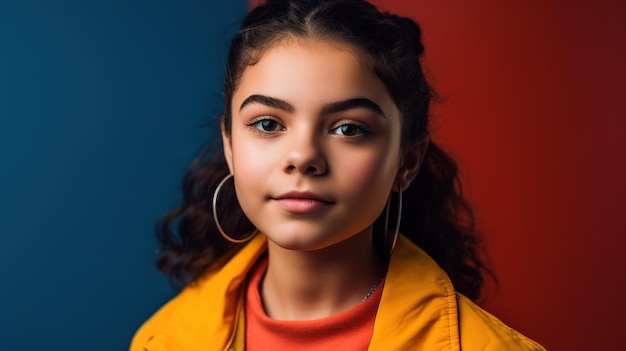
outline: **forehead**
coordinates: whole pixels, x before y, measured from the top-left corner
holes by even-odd
[[[359,97],[366,97],[379,103],[383,109],[393,109],[394,107],[384,85],[374,72],[365,65],[358,50],[350,46],[331,41],[310,39],[290,38],[275,43],[261,53],[256,62],[245,69],[233,96],[233,109],[237,109],[240,103],[248,96],[254,94],[263,94],[283,99],[298,105],[307,105],[323,104],[338,100]]]
[[[325,53],[332,51],[342,52],[349,55],[359,63],[361,64],[367,61],[367,55],[358,47],[346,42],[334,38],[312,37],[306,37],[289,36],[276,40],[259,52],[258,58],[257,62],[270,51],[274,51],[274,52],[296,48],[305,49],[309,49],[315,51],[321,51]],[[365,64],[361,66],[365,69]]]

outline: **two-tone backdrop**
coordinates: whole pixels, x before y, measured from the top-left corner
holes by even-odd
[[[160,215],[178,203],[180,178],[190,161],[217,130],[202,125],[221,112],[220,86],[227,42],[248,6],[245,0],[232,2],[190,1],[0,0],[0,283],[0,350],[124,350],[138,325],[175,292],[154,268],[154,225]],[[443,103],[435,107],[435,136],[460,160],[467,192],[474,205],[500,286],[490,292],[485,306],[511,325],[554,350],[614,349],[621,344],[621,321],[626,309],[621,293],[626,286],[623,276],[625,175],[626,89],[626,43],[620,34],[626,32],[626,5],[618,0],[582,1],[531,0],[522,2],[378,0],[376,5],[417,19],[423,27],[427,53],[425,59]]]

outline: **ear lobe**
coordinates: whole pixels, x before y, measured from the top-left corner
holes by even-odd
[[[400,190],[405,191],[416,177],[424,160],[430,141],[430,137],[426,135],[417,142],[404,151],[402,161],[396,177],[396,181],[393,187],[393,191],[398,191]]]
[[[222,116],[220,125],[221,127],[221,133],[224,152],[224,154],[229,170],[229,171],[232,175],[233,172],[232,161],[232,151],[231,136],[226,132],[225,125],[225,118],[223,117]]]

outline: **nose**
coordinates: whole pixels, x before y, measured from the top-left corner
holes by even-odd
[[[321,141],[313,135],[294,134],[292,135],[285,159],[285,172],[290,173],[298,172],[303,174],[315,176],[324,175],[327,171],[327,165]]]

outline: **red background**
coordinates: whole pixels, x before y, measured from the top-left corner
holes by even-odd
[[[588,350],[615,349],[624,344],[622,328],[626,307],[622,295],[626,285],[622,260],[626,243],[625,207],[626,143],[622,135],[626,132],[626,3],[618,0],[584,1],[531,0],[514,2],[478,0],[468,1],[413,1],[388,0],[376,2],[381,8],[412,17],[422,25],[426,51],[426,63],[434,77],[433,82],[445,102],[435,108],[434,139],[441,140],[460,161],[467,192],[475,207],[479,226],[483,231],[492,264],[500,280],[499,289],[490,294],[485,307],[510,325],[537,340],[551,350]]]
[[[479,227],[484,234],[492,265],[500,281],[499,288],[490,290],[485,307],[508,324],[535,339],[551,350],[586,350],[615,349],[624,343],[622,329],[626,306],[621,295],[626,285],[623,273],[622,255],[626,244],[625,206],[626,144],[622,135],[626,130],[626,3],[619,0],[582,1],[532,0],[513,2],[479,0],[467,1],[424,1],[380,0],[373,2],[383,9],[414,18],[421,24],[427,52],[425,62],[432,76],[431,80],[444,101],[434,109],[433,139],[446,146],[461,164],[466,192],[475,208]]]

